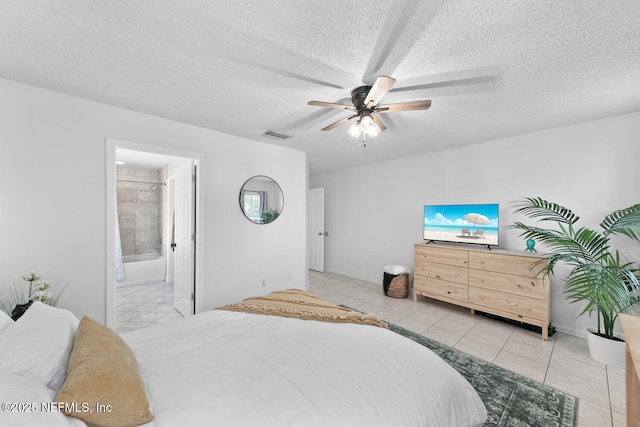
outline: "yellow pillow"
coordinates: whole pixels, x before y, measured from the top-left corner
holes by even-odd
[[[67,369],[67,378],[56,398],[62,412],[68,415],[99,426],[108,427],[123,427],[136,426],[153,420],[135,356],[129,346],[112,330],[96,321],[85,316],[80,320]]]

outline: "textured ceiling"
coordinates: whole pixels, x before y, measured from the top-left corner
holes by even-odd
[[[0,77],[252,139],[307,151],[312,173],[392,159],[640,110],[640,0],[537,0],[394,1],[194,0],[185,1],[77,0],[0,0]],[[363,83],[371,84],[379,74],[397,78],[395,88],[384,97],[383,103],[427,99],[434,101],[430,110],[398,112],[381,116],[388,129],[366,145],[348,135],[349,123],[325,133],[319,129],[346,115],[344,111],[307,106],[309,100],[348,102],[350,91]],[[292,136],[283,142],[262,135],[267,129]]]

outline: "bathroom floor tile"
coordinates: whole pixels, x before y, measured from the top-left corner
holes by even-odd
[[[162,322],[182,318],[181,314],[175,310],[173,296],[173,282],[157,282],[155,283],[145,284],[116,288],[116,332],[120,334],[129,331],[146,327],[154,323]]]

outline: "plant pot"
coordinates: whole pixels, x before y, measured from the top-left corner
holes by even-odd
[[[596,329],[591,328],[587,328],[587,341],[590,355],[594,360],[612,367],[619,368],[625,368],[625,348],[624,335],[614,332],[614,336],[623,340],[624,341],[619,341],[613,340],[599,336]]]

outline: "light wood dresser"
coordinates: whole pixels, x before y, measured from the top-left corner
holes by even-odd
[[[495,249],[490,250],[484,247],[472,247],[451,245],[442,243],[430,244],[421,243],[414,246],[414,283],[413,300],[417,301],[417,295],[444,301],[471,309],[472,314],[475,310],[541,327],[543,340],[548,340],[548,327],[550,323],[550,311],[549,288],[547,276],[537,274],[545,264],[533,265],[540,261],[544,262],[544,257],[527,253]]]
[[[640,427],[640,317],[626,314],[620,314],[620,319],[625,337],[626,347],[625,353],[626,401],[626,418],[628,427]]]

